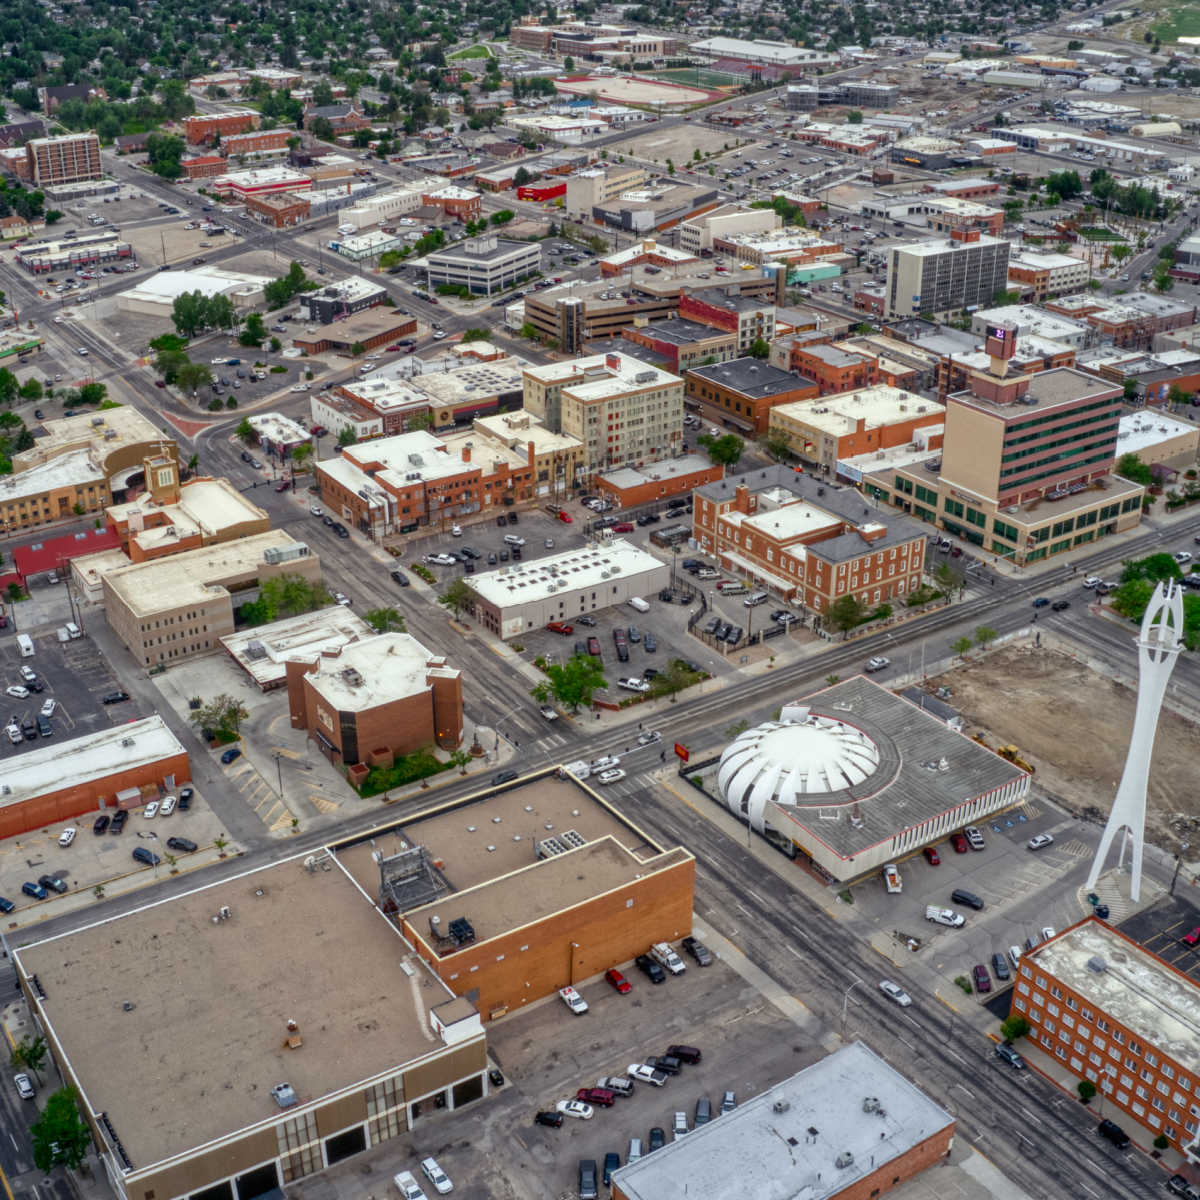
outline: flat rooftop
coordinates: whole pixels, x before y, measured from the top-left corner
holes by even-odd
[[[319,656],[320,651],[310,651],[309,656],[318,658],[317,670],[306,677],[321,696],[339,712],[361,712],[401,699],[429,691],[431,676],[455,678],[460,672],[447,666],[444,657],[433,654],[413,637],[405,633],[388,632],[344,644],[334,657]]]
[[[444,371],[426,369],[412,379],[412,386],[427,397],[435,405],[451,405],[467,401],[482,403],[507,393],[521,393],[523,385],[522,372],[527,360],[511,356],[500,359],[470,363]]]
[[[853,391],[781,405],[772,411],[772,420],[777,417],[797,421],[835,436],[842,436],[857,431],[859,421],[865,422],[864,429],[872,429],[922,417],[944,417],[945,405],[900,388],[881,384]]]
[[[815,382],[807,378],[776,367],[754,357],[745,357],[717,364],[689,368],[689,375],[753,398],[761,399],[803,388],[816,388]]]
[[[280,685],[286,680],[286,663],[291,659],[316,655],[376,636],[375,631],[347,607],[340,605],[331,606],[238,632],[219,639],[221,644],[240,666],[264,689]]]
[[[260,1123],[271,1138],[282,1113],[269,1091],[280,1080],[291,1082],[301,1104],[396,1072],[396,1068],[442,1048],[430,1031],[429,1010],[453,999],[369,898],[364,896],[335,860],[309,872],[298,856],[24,948],[13,954],[25,976],[36,975],[44,995],[39,1006],[76,1072],[89,1107],[106,1112],[136,1169]],[[303,1046],[287,1049],[288,1021],[296,1021]],[[105,1021],[106,1036],[96,1037],[97,1020]],[[213,920],[227,906],[228,920]]]
[[[6,765],[3,779],[10,790],[0,801],[4,807],[112,775],[115,770],[135,768],[186,752],[183,746],[157,715],[53,744],[44,742]]]
[[[1035,373],[1031,377],[1023,402],[1000,404],[967,391],[951,394],[950,399],[1013,421],[1018,421],[1034,412],[1093,398],[1097,399],[1120,398],[1121,388],[1108,381],[1072,367],[1062,367]]]
[[[198,291],[207,296],[225,295],[234,300],[239,298],[249,300],[258,296],[270,279],[266,277],[230,271],[222,268],[201,266],[185,270],[158,271],[140,280],[133,286],[119,293],[117,297],[146,303],[171,304],[180,296]]]
[[[41,423],[45,433],[38,437],[34,446],[13,456],[14,470],[18,472],[28,464],[46,461],[67,448],[94,446],[103,457],[128,445],[159,442],[163,447],[173,447],[175,441],[132,406],[122,406],[95,412],[84,412],[72,417],[50,418]]]
[[[1009,243],[1005,239],[1000,239],[981,233],[977,239],[965,243],[947,238],[890,247],[897,252],[922,257],[957,252]]]
[[[269,521],[268,513],[236,489],[226,478],[201,478],[182,484],[178,503],[161,505],[155,502],[147,492],[132,501],[106,508],[106,516],[114,522],[129,521],[131,526],[152,516],[166,516],[171,524],[188,526],[208,536],[217,536],[223,531],[248,522]]]
[[[666,569],[661,561],[621,537],[600,544],[549,556],[533,562],[514,564],[473,576],[470,581],[471,590],[498,609],[547,599],[552,594],[581,589],[593,588],[610,578],[614,570],[623,580],[652,571]]]
[[[64,452],[44,462],[33,464],[27,469],[0,477],[0,501],[9,502],[23,497],[40,495],[55,489],[98,482],[105,480],[105,473],[97,464],[91,451],[84,448]]]
[[[1191,980],[1103,922],[1091,916],[1028,953],[1028,961],[1054,975],[1136,1035],[1138,1040],[1155,1048],[1195,1074],[1200,1072],[1200,991]],[[1093,969],[1092,960],[1101,960],[1104,969]]]
[[[379,895],[380,874],[372,853],[392,854],[407,846],[424,846],[441,865],[439,873],[449,893],[435,902],[409,910],[405,915],[427,933],[429,916],[441,915],[443,929],[456,917],[468,915],[480,941],[585,900],[647,873],[691,858],[682,848],[666,850],[592,791],[570,777],[550,772],[523,784],[414,817],[365,842],[339,850],[339,859],[369,895]],[[538,859],[536,843],[555,836],[563,840],[569,830],[575,833],[565,843],[579,848]]]
[[[680,457],[649,464],[642,468],[624,467],[605,473],[600,477],[603,482],[615,488],[624,489],[650,483],[676,479],[711,469],[714,464],[706,455],[688,454]]]
[[[306,333],[296,338],[295,341],[335,341],[342,344],[354,342],[400,330],[413,321],[412,317],[401,314],[386,306],[378,306],[359,311],[340,321],[327,325],[320,326],[315,334],[310,335]]]
[[[581,449],[583,443],[571,435],[553,432],[545,427],[536,417],[522,410],[479,417],[474,418],[473,428],[488,438],[503,442],[512,449],[523,451],[529,442],[533,442],[536,455],[559,452],[568,452]]]
[[[1163,413],[1144,410],[1120,416],[1116,453],[1118,460],[1123,454],[1139,452],[1169,440],[1190,435],[1197,436],[1197,429],[1194,424],[1176,419]]]
[[[613,1180],[630,1200],[749,1200],[823,1200],[856,1189],[870,1175],[943,1130],[952,1130],[956,1119],[865,1046],[855,1041],[763,1092],[741,1102],[735,1110],[619,1170]],[[847,1151],[854,1158],[850,1165],[842,1166],[836,1160]]]
[[[252,428],[262,438],[284,444],[309,441],[310,437],[309,430],[297,421],[280,412],[267,412],[249,415],[248,419]]]
[[[536,244],[520,241],[491,237],[465,239],[461,242],[440,248],[430,253],[426,258],[426,262],[460,261],[483,264],[503,261],[517,254],[536,249]]]
[[[348,446],[338,458],[322,461],[319,468],[343,479],[362,474],[369,484],[368,469],[374,468],[376,479],[385,474],[390,481],[402,486],[412,476],[418,476],[422,481],[427,482],[482,470],[482,464],[464,462],[459,455],[445,451],[443,441],[425,429],[372,440],[364,443]],[[339,477],[336,469],[339,462],[347,469]],[[354,490],[363,485],[360,480]]]
[[[274,547],[286,551],[303,544],[281,530],[273,530],[243,538],[140,563],[133,563],[109,572],[103,576],[104,585],[137,616],[150,615],[161,610],[208,597],[214,589],[224,589],[231,584],[256,581],[266,549]],[[307,563],[315,562],[316,556],[310,553],[302,560]]]

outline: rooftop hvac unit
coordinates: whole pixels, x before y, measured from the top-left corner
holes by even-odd
[[[294,1088],[287,1082],[277,1084],[271,1088],[271,1094],[281,1109],[290,1108],[298,1103],[298,1098]]]
[[[98,427],[104,425],[104,418],[99,416],[92,418],[90,423],[92,427]]]
[[[1099,974],[1105,973],[1108,969],[1106,960],[1100,956],[1092,956],[1087,963],[1088,969],[1094,973]]]
[[[257,639],[253,639],[247,643],[246,652],[246,657],[252,661],[259,661],[267,656],[267,651],[261,640]]]
[[[122,747],[132,747],[134,744],[134,739],[131,737],[123,737],[120,743]]]
[[[840,1169],[844,1169],[850,1167],[854,1161],[853,1153],[847,1150],[840,1153],[835,1160],[835,1166]]]

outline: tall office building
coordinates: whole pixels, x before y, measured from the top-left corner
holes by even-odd
[[[948,238],[891,248],[885,289],[888,317],[906,317],[927,314],[940,318],[970,307],[991,304],[996,293],[1007,289],[1009,243],[975,230],[952,230]]]
[[[99,140],[96,134],[91,132],[33,139],[25,145],[32,181],[40,187],[103,179]]]

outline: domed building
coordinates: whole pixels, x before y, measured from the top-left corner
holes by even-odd
[[[781,848],[801,854],[830,879],[842,881],[858,878],[963,828],[1022,802],[1029,790],[1029,776],[1021,769],[948,726],[937,717],[861,675],[783,707],[778,718],[741,733],[722,753],[716,776],[717,792],[730,811]]]

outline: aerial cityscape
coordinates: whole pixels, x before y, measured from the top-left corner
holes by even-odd
[[[0,743],[0,1014],[12,1066],[1,1089],[0,1186],[8,1200],[774,1200],[1200,1199],[1200,608],[1200,8],[1191,3],[746,4],[712,0],[577,5],[15,0],[0,15]]]

